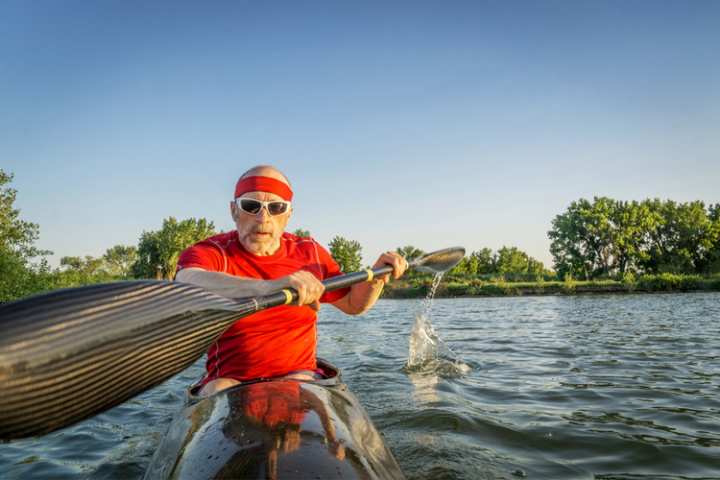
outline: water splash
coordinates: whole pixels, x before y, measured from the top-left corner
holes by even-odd
[[[436,273],[427,295],[421,304],[420,312],[416,313],[415,322],[410,337],[408,359],[403,369],[408,373],[433,373],[445,377],[454,377],[463,375],[470,371],[470,367],[461,360],[442,340],[436,333],[430,320],[430,311],[432,307],[435,294],[442,278],[443,273]]]

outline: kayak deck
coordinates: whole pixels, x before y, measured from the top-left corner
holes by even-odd
[[[270,478],[312,478],[383,479],[404,478],[399,466],[357,399],[342,382],[339,371],[327,362],[319,360],[319,367],[330,377],[313,381],[290,379],[263,380],[237,385],[205,398],[191,397],[189,405],[173,420],[145,475],[145,479],[168,478],[178,479],[231,478],[263,479]]]

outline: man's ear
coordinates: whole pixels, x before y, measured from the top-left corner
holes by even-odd
[[[231,200],[230,205],[230,210],[233,221],[237,221],[237,206],[235,202]]]

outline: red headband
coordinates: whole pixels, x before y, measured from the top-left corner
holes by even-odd
[[[239,197],[245,193],[258,191],[261,192],[266,192],[275,194],[287,201],[292,201],[293,193],[289,186],[285,183],[276,179],[264,176],[251,176],[249,177],[241,178],[237,183],[235,189],[235,198]]]

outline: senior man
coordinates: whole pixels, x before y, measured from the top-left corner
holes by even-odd
[[[272,166],[255,166],[242,175],[236,185],[234,199],[230,204],[230,211],[237,230],[211,237],[185,250],[179,258],[176,280],[197,285],[224,296],[234,298],[266,295],[288,287],[298,290],[298,305],[278,306],[243,318],[232,325],[209,349],[205,375],[201,382],[201,395],[208,395],[244,381],[262,377],[285,377],[312,379],[316,368],[316,320],[320,303],[329,303],[347,314],[358,315],[374,306],[390,274],[348,288],[326,293],[321,281],[342,273],[330,254],[313,239],[299,237],[284,231],[292,213],[292,189],[285,175]],[[393,251],[381,254],[373,266],[392,265],[394,278],[399,278],[405,271],[408,265],[404,258]]]

